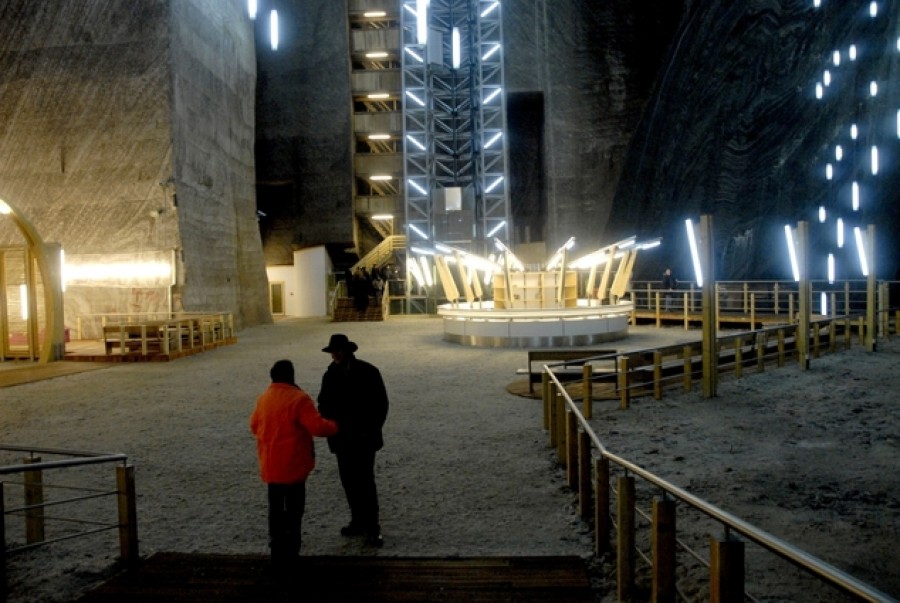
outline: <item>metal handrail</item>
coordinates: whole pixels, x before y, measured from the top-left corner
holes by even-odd
[[[0,444],[0,451],[28,453],[31,462],[0,466],[0,476],[20,474],[25,474],[26,499],[23,506],[11,509],[5,508],[4,499],[0,496],[0,522],[7,515],[23,514],[26,518],[27,544],[7,548],[5,528],[0,531],[0,591],[6,593],[6,560],[10,555],[53,543],[117,529],[119,533],[120,555],[127,563],[138,561],[138,546],[134,476],[134,468],[129,464],[127,455],[120,453],[104,453],[76,450],[66,450],[53,448]],[[100,464],[120,464],[116,469],[116,489],[102,490],[80,486],[50,485],[43,482],[43,470],[70,468]],[[44,515],[44,509],[104,497],[118,497],[118,520],[111,523],[89,519]],[[45,538],[43,528],[45,520],[74,523],[96,527],[52,538]],[[79,491],[87,494],[55,500],[43,500],[42,492],[47,488]],[[71,458],[47,461],[37,461],[38,455],[66,455]],[[38,492],[37,502],[30,502],[27,494],[30,489]],[[5,484],[17,482],[0,481],[0,495]],[[28,474],[35,476],[31,482]]]
[[[554,373],[545,364],[545,369],[555,386],[556,390],[563,398],[568,409],[574,413],[578,423],[590,439],[602,457],[675,497],[793,564],[851,595],[867,601],[878,602],[888,602],[895,601],[891,597],[828,563],[754,526],[648,471],[632,462],[608,450],[597,435]]]

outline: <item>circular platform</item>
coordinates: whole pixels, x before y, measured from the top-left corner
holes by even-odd
[[[613,305],[589,306],[585,300],[579,300],[577,307],[545,310],[494,309],[493,302],[446,304],[438,307],[438,314],[443,317],[444,329],[444,339],[451,342],[478,347],[510,347],[531,348],[581,346],[627,338],[628,320],[633,308],[632,302],[623,302]]]

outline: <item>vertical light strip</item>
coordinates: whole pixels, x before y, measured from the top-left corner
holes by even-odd
[[[800,279],[799,268],[796,252],[796,248],[793,235],[792,230],[790,225],[784,225],[785,233],[792,273],[795,282],[799,282]]]
[[[24,321],[28,319],[28,290],[27,285],[23,283],[19,285],[19,290],[21,309],[21,317]]]
[[[428,25],[427,14],[428,0],[416,0],[417,43],[423,45],[427,42]]]
[[[854,232],[861,270],[863,276],[868,276],[869,271],[865,246],[860,227],[854,227]]]
[[[878,147],[872,144],[870,151],[870,157],[871,171],[872,175],[877,175],[879,170],[879,160]]]
[[[860,206],[860,191],[858,182],[854,181],[851,186],[852,196],[852,207],[853,211],[858,211]]]
[[[835,259],[833,253],[829,253],[827,260],[827,268],[828,280],[829,284],[833,284],[835,279]]]
[[[842,218],[838,218],[836,221],[836,236],[837,244],[838,248],[843,248],[844,244],[844,223]]]
[[[694,225],[690,219],[686,219],[685,223],[690,249],[695,276],[695,281],[699,287],[703,287],[703,278],[699,255],[699,251],[696,241]]]
[[[277,10],[272,10],[270,13],[269,27],[270,25],[270,41],[272,50],[277,50],[279,45],[279,27]]]
[[[249,17],[252,21],[256,19],[258,9],[257,0],[248,0],[247,4]]]
[[[827,295],[826,291],[822,291],[820,295],[820,313],[824,316],[828,316]]]
[[[419,261],[421,265],[423,277],[425,282],[428,287],[431,287],[434,283],[431,270],[426,256],[424,255],[419,256]]]
[[[454,27],[452,31],[452,67],[455,69],[459,69],[461,62],[461,45],[460,32],[458,27]]]

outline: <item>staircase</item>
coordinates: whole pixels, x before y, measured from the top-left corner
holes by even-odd
[[[385,312],[382,306],[376,303],[374,297],[370,297],[369,304],[364,312],[360,312],[355,308],[353,299],[349,297],[336,298],[332,316],[332,322],[355,322],[384,321],[385,316]]]

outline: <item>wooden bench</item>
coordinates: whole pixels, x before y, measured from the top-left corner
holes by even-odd
[[[583,360],[602,356],[606,358],[599,358],[589,363],[606,362],[611,363],[611,371],[616,372],[616,361],[615,356],[619,350],[584,348],[548,348],[541,349],[528,350],[528,363],[527,372],[529,376],[529,393],[533,393],[534,384],[542,381],[542,368],[544,364],[559,363],[574,363],[578,360],[578,376],[581,376]],[[595,368],[595,372],[608,372],[609,369]],[[534,363],[541,363],[535,371]]]

